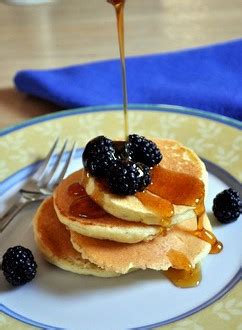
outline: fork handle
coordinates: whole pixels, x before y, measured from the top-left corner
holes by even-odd
[[[22,196],[19,197],[19,198],[9,209],[0,219],[0,233],[6,228],[18,213],[19,212],[28,204],[32,201],[28,200]]]

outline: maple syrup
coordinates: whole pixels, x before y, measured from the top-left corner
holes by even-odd
[[[119,48],[121,65],[122,77],[123,102],[124,121],[124,125],[125,139],[126,140],[128,136],[128,119],[127,102],[128,104],[127,97],[127,87],[126,72],[125,57],[124,36],[124,10],[125,0],[108,0],[108,2],[112,4],[114,6],[116,14],[118,36]]]
[[[198,285],[200,283],[201,279],[201,270],[199,265],[198,265],[194,268],[193,269],[192,265],[186,256],[182,253],[173,249],[171,249],[167,254],[168,257],[173,267],[168,269],[168,270],[163,272],[164,275],[174,284],[179,287],[187,288],[188,287],[194,287]]]
[[[162,273],[175,285],[182,288],[186,288],[198,286],[201,281],[202,277],[201,272],[200,265],[196,265],[196,267],[190,271],[188,271],[181,269],[170,268]]]
[[[197,225],[197,230],[188,232],[191,234],[211,244],[210,254],[220,253],[223,247],[222,243],[218,241],[213,233],[203,227],[202,215],[205,213],[204,202],[204,183],[199,179],[193,176],[183,173],[175,172],[164,168],[160,166],[155,166],[152,170],[152,182],[143,193],[137,193],[136,196],[146,207],[151,209],[157,213],[166,220],[160,224],[164,226],[169,226],[172,216],[174,212],[173,208],[173,204],[190,206],[195,207],[195,211],[198,220]]]
[[[152,178],[151,183],[143,193],[137,193],[136,196],[146,207],[151,209],[155,212],[159,214],[161,218],[165,218],[168,226],[170,225],[171,218],[174,213],[174,209],[173,204],[179,205],[196,206],[200,201],[203,197],[204,193],[204,186],[203,182],[195,177],[188,175],[189,174],[175,172],[161,167],[162,166],[156,166],[152,169],[151,178]]]
[[[140,200],[142,204],[153,210],[155,212],[160,215],[162,220],[161,221],[160,225],[163,227],[169,227],[171,222],[171,218],[174,213],[174,209],[172,204],[167,200],[160,197],[154,194],[153,194],[147,190],[144,190],[146,191],[136,193],[135,196]]]
[[[97,204],[90,199],[90,197],[85,197],[73,201],[70,206],[69,211],[72,216],[83,218],[91,218],[93,219],[100,218],[106,215],[106,212]]]
[[[195,177],[184,173],[176,172],[166,169],[160,166],[156,166],[152,169],[151,176],[151,184],[147,188],[148,191],[162,198],[169,200],[172,204],[192,206],[196,207],[204,195],[204,185],[202,181]]]
[[[76,182],[72,184],[68,187],[68,195],[71,196],[76,196],[80,197],[82,196],[86,196],[86,192],[83,186],[81,186],[79,182]]]
[[[197,237],[207,242],[211,245],[210,254],[216,254],[221,252],[223,248],[223,244],[219,241],[218,241],[216,237],[213,233],[208,230],[204,228],[202,218],[202,216],[198,216],[198,219],[197,230],[193,231],[192,234]]]
[[[97,204],[88,196],[84,188],[80,183],[76,182],[75,182],[68,187],[68,194],[71,198],[72,196],[72,201],[70,205],[69,210],[70,215],[75,216],[73,217],[88,218],[96,219],[107,215],[107,213]]]
[[[192,265],[187,257],[181,252],[174,249],[170,249],[167,253],[167,256],[169,259],[174,268],[178,269],[182,269],[188,272],[191,272],[192,268],[193,268]]]

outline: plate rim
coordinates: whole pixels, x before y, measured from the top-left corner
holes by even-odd
[[[240,129],[242,128],[242,123],[238,120],[197,109],[163,104],[153,105],[155,104],[130,104],[128,108],[131,110],[144,111],[153,111],[173,113],[183,114],[212,120]],[[59,111],[49,114],[36,117],[8,127],[0,130],[0,137],[4,136],[13,132],[39,123],[80,114],[107,111],[118,111],[122,110],[122,105],[116,104],[113,105],[93,106]],[[169,324],[185,318],[207,307],[216,301],[233,288],[242,278],[242,270],[241,267],[231,280],[217,293],[209,300],[187,312],[164,321],[152,324],[140,326],[132,329],[146,329]],[[39,327],[43,327],[50,329],[63,329],[58,327],[47,325],[28,318],[13,311],[2,304],[0,304],[0,311],[13,318],[26,324],[27,324]],[[30,164],[19,171],[23,171],[27,167],[32,166]],[[0,183],[2,183],[11,177],[9,176]],[[223,170],[223,168],[215,164],[213,164]],[[18,171],[13,174],[16,175]],[[236,178],[232,177],[236,180]]]
[[[166,112],[184,114],[193,116],[200,117],[212,120],[240,129],[242,128],[242,124],[239,120],[228,117],[218,114],[199,109],[167,104],[144,104],[134,103],[128,105],[128,110],[134,110]],[[4,136],[17,130],[43,122],[69,116],[88,113],[106,111],[119,111],[123,109],[123,106],[119,104],[114,104],[112,105],[103,105],[97,106],[81,107],[63,110],[58,111],[44,115],[38,116],[10,126],[0,129],[0,137]]]

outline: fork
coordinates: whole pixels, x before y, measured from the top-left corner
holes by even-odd
[[[61,171],[58,174],[57,171],[63,158],[64,153],[66,152],[66,147],[69,140],[65,140],[59,154],[57,154],[52,164],[52,160],[54,157],[54,153],[58,144],[58,138],[54,143],[45,159],[41,163],[38,169],[30,178],[19,191],[19,196],[15,203],[10,208],[0,219],[0,233],[6,228],[17,214],[27,205],[31,203],[36,201],[40,201],[44,199],[52,194],[55,188],[64,177],[68,169],[75,152],[77,144],[73,143],[72,147],[67,157],[63,163]]]

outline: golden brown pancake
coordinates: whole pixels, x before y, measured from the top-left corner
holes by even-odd
[[[138,199],[136,195],[121,197],[103,189],[103,185],[95,178],[86,173],[83,178],[82,182],[88,195],[107,212],[118,218],[129,221],[135,222],[139,222],[151,225],[157,225],[166,226],[166,222],[164,217],[154,209],[152,209]],[[193,151],[176,141],[168,140],[154,140],[164,156],[158,167],[162,169],[184,174],[200,180],[203,182],[206,192],[207,178],[207,172],[204,164]],[[174,212],[170,220],[169,225],[173,225],[191,218],[195,215],[194,207],[188,206],[190,204],[179,204],[173,203]]]
[[[129,244],[114,242],[106,240],[99,240],[81,235],[71,231],[71,241],[75,249],[82,254],[82,257],[99,266],[107,271],[112,271],[122,273],[126,273],[132,269],[143,269],[166,270],[170,267],[181,269],[185,269],[187,265],[184,265],[184,260],[188,260],[193,267],[205,257],[209,252],[212,245],[192,235],[189,231],[197,229],[197,219],[195,218],[185,221],[181,224],[172,227],[165,236],[160,235],[150,241],[133,244]],[[203,224],[206,229],[211,230],[210,222],[208,218],[205,214],[203,217]]]
[[[53,203],[53,198],[47,198],[40,206],[35,216],[33,224],[34,228],[34,235],[36,243],[46,260],[55,265],[65,270],[84,275],[93,275],[101,277],[112,277],[121,275],[114,272],[106,271],[93,264],[87,260],[82,258],[81,254],[74,249],[70,241],[70,233],[58,219],[54,210]]]
[[[207,181],[207,174],[206,169],[204,164],[201,160],[196,154],[193,150],[183,145],[179,142],[174,140],[169,140],[153,139],[153,140],[161,151],[163,156],[162,160],[159,165],[167,169],[177,172],[185,173],[198,178],[202,180],[206,185]]]
[[[82,176],[83,170],[75,172],[61,182],[55,191],[54,196],[54,205],[56,213],[60,221],[73,231],[86,236],[101,239],[108,239],[114,241],[128,243],[136,243],[143,240],[148,240],[152,239],[162,231],[161,226],[150,226],[145,224],[125,221],[117,218],[100,209],[100,216],[96,217],[81,217],[71,214],[70,208],[76,200],[79,203],[78,208],[82,207],[84,212],[86,207],[90,208],[94,203],[95,210],[98,211],[99,206],[91,200],[87,194],[84,198],[77,197],[67,192],[70,186],[80,181]]]

